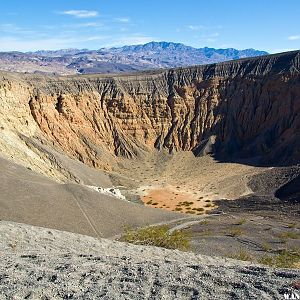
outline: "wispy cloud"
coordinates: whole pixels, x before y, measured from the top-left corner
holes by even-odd
[[[125,35],[123,34],[111,36],[112,35],[97,35],[79,36],[74,34],[70,35],[66,35],[64,34],[60,35],[55,38],[48,37],[42,38],[43,37],[28,39],[30,38],[25,39],[22,37],[0,37],[0,51],[24,51],[47,50],[55,50],[69,48],[82,48],[87,47],[91,49],[98,49],[104,47],[114,47],[128,45],[144,44],[157,39],[153,38],[154,37],[144,35],[139,33]]]
[[[220,25],[206,26],[208,25],[191,24],[193,25],[188,25],[182,28],[177,28],[177,30],[175,31],[179,32],[188,30],[189,31],[198,31],[206,32],[214,30],[212,31],[217,31],[222,29],[222,26]],[[220,34],[218,33],[214,33],[218,35]]]
[[[97,17],[99,15],[98,11],[90,10],[67,10],[59,13],[61,14],[73,16],[79,18],[90,18]]]
[[[115,18],[114,20],[121,23],[129,23],[130,21],[130,19],[126,17],[123,17],[119,18]]]
[[[0,24],[0,32],[8,34],[36,34],[36,32],[37,31],[33,30],[22,28],[14,24],[8,23],[3,23],[5,24]]]
[[[113,38],[110,42],[109,40],[105,45],[105,47],[114,47],[128,45],[134,45],[143,44],[156,40],[155,38],[149,36],[145,36],[138,34],[134,34],[132,35],[117,37]]]
[[[19,38],[4,37],[0,37],[0,51],[25,51],[42,50],[40,49],[47,50],[55,50],[69,48],[74,48],[72,47],[80,48],[84,43],[101,41],[105,41],[110,37],[104,36],[98,36],[76,37],[66,37],[62,36],[55,38],[44,38],[38,39],[26,40]]]
[[[220,35],[219,32],[214,32],[216,33],[213,33],[209,36],[214,37],[218,37]]]
[[[104,26],[103,23],[95,22],[88,22],[86,23],[80,23],[70,24],[66,24],[62,25],[62,27],[69,28],[99,28]]]
[[[263,49],[266,51],[270,53],[278,53],[291,51],[298,50],[297,48],[277,48],[273,49]]]
[[[206,27],[202,25],[189,25],[188,28],[189,29],[193,31],[198,31],[202,29],[205,29]]]
[[[288,37],[288,40],[292,41],[295,40],[299,40],[300,39],[300,35],[292,35]]]

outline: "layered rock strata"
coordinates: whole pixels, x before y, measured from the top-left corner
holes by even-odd
[[[8,127],[27,136],[42,136],[69,155],[91,166],[98,168],[110,169],[115,156],[131,158],[142,155],[144,151],[166,148],[170,151],[192,151],[197,155],[212,153],[219,159],[229,160],[258,157],[261,164],[282,163],[297,163],[300,159],[299,145],[300,127],[300,51],[286,53],[203,66],[149,72],[125,76],[104,76],[98,75],[63,77],[12,74],[6,73],[1,74],[0,89],[0,107],[2,128]]]

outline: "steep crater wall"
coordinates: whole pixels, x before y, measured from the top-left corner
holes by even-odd
[[[22,75],[22,85],[28,86],[28,109],[44,136],[71,156],[97,168],[109,168],[111,160],[117,155],[131,158],[142,155],[144,151],[166,148],[170,151],[192,151],[197,155],[212,153],[219,159],[231,161],[243,158],[259,157],[259,164],[296,163],[300,161],[299,143],[300,131],[300,53],[296,51],[287,53],[211,65],[152,72],[127,76],[112,76],[106,77],[99,75],[64,77],[47,77],[31,75]],[[6,81],[10,80],[10,75],[4,75]],[[17,80],[12,78],[12,86]]]

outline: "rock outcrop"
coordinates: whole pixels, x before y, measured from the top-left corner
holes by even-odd
[[[296,163],[300,161],[299,143],[300,133],[300,51],[293,52],[203,66],[157,71],[124,76],[104,76],[98,75],[63,77],[28,75],[2,74],[0,86],[1,104],[1,113],[5,123],[12,115],[19,120],[13,122],[18,132],[33,136],[41,135],[68,154],[91,166],[98,168],[110,169],[115,156],[131,158],[142,155],[144,151],[166,148],[170,151],[194,151],[195,155],[213,153],[217,158],[226,160],[259,157],[261,164],[280,163]]]

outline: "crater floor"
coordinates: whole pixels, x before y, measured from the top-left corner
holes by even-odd
[[[138,195],[145,205],[171,211],[200,215],[217,208],[216,200],[224,199],[231,200],[253,193],[247,183],[254,174],[258,174],[268,169],[263,167],[256,167],[244,164],[219,162],[209,156],[199,157],[195,157],[192,152],[178,152],[174,154],[169,154],[165,152],[155,151],[139,159],[123,159],[116,171],[118,174],[113,176],[115,184],[128,187],[128,192],[134,195]]]

